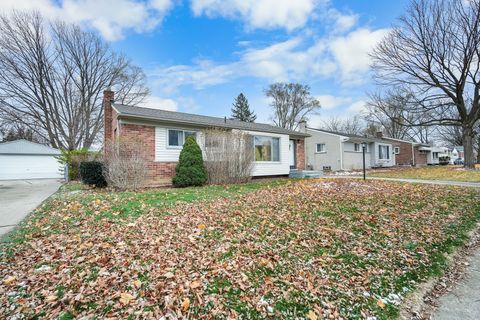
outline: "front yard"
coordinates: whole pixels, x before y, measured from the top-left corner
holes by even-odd
[[[449,187],[404,184],[383,181],[331,180],[316,179],[295,181],[283,180],[253,183],[228,187],[218,186],[169,190],[153,190],[140,193],[80,191],[64,188],[63,192],[39,209],[3,245],[0,260],[0,318],[46,318],[70,319],[88,316],[99,318],[159,318],[174,314],[182,318],[255,319],[271,318],[346,319],[356,318],[389,319],[396,316],[403,297],[429,276],[440,273],[445,266],[444,254],[465,241],[467,232],[480,220],[480,190]]]
[[[396,178],[431,180],[459,181],[468,182],[480,182],[480,166],[475,170],[466,170],[461,166],[455,166],[449,165],[447,166],[428,166],[416,168],[399,168],[384,170],[380,169],[377,171],[374,170],[368,173],[369,176],[379,177]]]

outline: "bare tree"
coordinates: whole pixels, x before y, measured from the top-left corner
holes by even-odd
[[[376,124],[379,130],[383,132],[387,136],[392,138],[410,140],[415,140],[424,143],[428,143],[430,138],[430,134],[433,129],[428,126],[422,126],[417,124],[429,118],[428,113],[411,112],[409,104],[413,97],[412,93],[404,90],[391,89],[383,93],[373,93],[369,95],[369,100],[366,105],[367,108],[364,117],[367,122]]]
[[[311,96],[310,86],[296,83],[273,83],[265,91],[266,96],[271,99],[271,106],[274,112],[272,119],[275,124],[280,127],[292,130],[296,130],[300,122],[308,119],[307,116],[316,112],[320,109],[320,104],[318,100]]]
[[[0,15],[0,116],[28,127],[54,147],[72,150],[80,147],[89,148],[103,127],[103,111],[101,107],[102,98],[101,93],[106,87],[114,87],[121,102],[136,103],[141,102],[147,94],[143,72],[123,56],[113,52],[106,43],[94,33],[83,31],[78,25],[46,21],[39,13],[12,12],[10,15]]]
[[[107,149],[104,155],[104,161],[105,165],[104,172],[105,177],[109,185],[122,190],[130,189],[135,190],[145,186],[148,176],[148,168],[147,159],[142,141],[136,138],[132,138],[130,139],[117,139],[107,145]]]
[[[408,104],[410,112],[429,115],[416,124],[421,126],[432,125],[462,126],[462,138],[465,151],[465,167],[474,168],[475,160],[473,150],[474,128],[480,116],[480,0],[412,0],[405,15],[399,19],[399,23],[380,43],[372,53],[375,77],[380,84],[405,88],[414,94]]]
[[[353,115],[355,116],[344,119],[342,119],[335,117],[331,117],[330,119],[323,121],[322,126],[325,129],[331,131],[355,135],[365,135],[365,125],[363,121],[359,115]]]
[[[208,175],[209,183],[215,184],[238,183],[250,180],[254,157],[252,142],[253,137],[245,132],[239,131],[229,131],[218,129],[209,129],[202,132],[204,139],[203,154],[204,152],[204,162]]]

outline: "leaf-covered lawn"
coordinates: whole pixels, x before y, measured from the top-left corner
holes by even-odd
[[[464,242],[466,233],[480,218],[480,191],[460,188],[404,184],[381,181],[319,180],[259,183],[230,187],[210,187],[184,190],[152,191],[141,193],[80,193],[52,200],[34,214],[26,225],[11,238],[14,243],[5,245],[0,261],[0,314],[2,318],[17,316],[69,319],[91,316],[98,318],[158,318],[174,314],[182,318],[254,319],[273,318],[344,319],[374,317],[378,319],[390,319],[396,315],[402,297],[430,275],[441,272],[445,264],[443,253]]]
[[[427,180],[440,180],[453,181],[476,182],[480,182],[480,166],[475,170],[467,170],[460,166],[429,166],[417,168],[396,168],[392,170],[382,170],[378,172],[373,171],[369,173],[369,176],[396,178],[418,179]]]

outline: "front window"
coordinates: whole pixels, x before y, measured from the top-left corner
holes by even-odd
[[[319,143],[317,144],[316,145],[316,152],[319,153],[326,152],[325,145],[324,143]]]
[[[390,153],[389,146],[383,145],[379,145],[379,159],[382,160],[389,160],[390,158]]]
[[[192,131],[179,130],[169,129],[168,132],[168,146],[173,147],[182,147],[186,139],[190,136],[196,137],[196,132]]]
[[[400,152],[400,147],[395,147],[394,149],[394,153],[397,154],[401,153]]]
[[[439,153],[437,152],[433,152],[432,157],[433,155],[433,159],[438,159],[439,157]]]
[[[280,138],[261,136],[254,136],[255,161],[280,161],[280,149],[279,151],[280,145],[279,146]]]
[[[355,143],[354,146],[354,151],[356,152],[360,152],[361,150],[361,145],[359,143]]]

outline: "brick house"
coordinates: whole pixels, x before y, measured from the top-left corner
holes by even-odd
[[[109,141],[116,138],[125,139],[133,138],[140,141],[145,149],[148,163],[150,184],[169,184],[175,173],[175,169],[185,138],[189,136],[194,136],[202,149],[204,148],[203,130],[213,128],[231,130],[240,130],[246,132],[253,137],[252,150],[256,156],[251,173],[253,177],[288,175],[293,168],[301,170],[305,168],[305,152],[304,143],[307,133],[289,130],[268,124],[243,122],[224,118],[214,117],[118,104],[114,103],[114,92],[106,90],[103,97],[104,119],[104,145],[108,145]]]
[[[383,140],[391,142],[394,144],[394,152],[397,165],[402,166],[422,166],[428,164],[428,158],[430,150],[429,145],[407,140],[397,139],[388,137],[384,137],[382,133],[378,132],[376,137]]]

